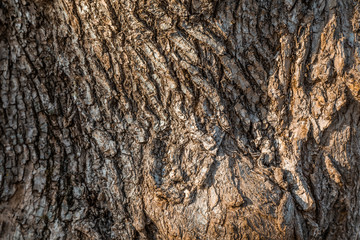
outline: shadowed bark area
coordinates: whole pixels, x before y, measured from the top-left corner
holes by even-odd
[[[160,0],[71,0],[37,1],[3,0],[0,4],[0,239],[356,239],[360,237],[360,2],[353,0]]]

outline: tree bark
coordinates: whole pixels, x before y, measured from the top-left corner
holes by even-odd
[[[147,0],[35,0],[5,0],[0,2],[0,239],[360,239],[360,2],[353,0]]]

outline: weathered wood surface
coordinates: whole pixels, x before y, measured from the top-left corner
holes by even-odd
[[[0,8],[0,239],[301,239],[359,239],[360,226],[360,2],[353,0],[216,0],[59,0],[49,1],[1,0]]]

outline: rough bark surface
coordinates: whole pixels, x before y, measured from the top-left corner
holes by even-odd
[[[360,239],[360,2],[352,0],[70,0],[1,0],[0,9],[0,239]]]

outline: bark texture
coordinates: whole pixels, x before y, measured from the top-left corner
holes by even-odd
[[[62,0],[1,0],[0,6],[0,239],[360,239],[360,2],[352,0]]]

